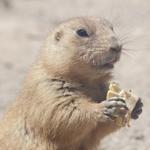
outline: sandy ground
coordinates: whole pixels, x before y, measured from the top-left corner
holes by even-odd
[[[132,123],[130,128],[126,128],[110,136],[103,141],[102,148],[104,150],[150,150],[150,119],[149,115],[150,111],[150,76],[150,23],[150,0],[82,0],[10,0],[0,0],[0,72],[0,114],[2,115],[7,105],[14,100],[21,86],[21,83],[29,67],[35,59],[38,52],[41,48],[44,40],[51,29],[57,24],[63,20],[71,17],[84,15],[97,16],[103,16],[109,19],[114,25],[116,31],[120,36],[124,36],[127,50],[128,55],[122,55],[122,58],[119,64],[118,63],[114,72],[115,80],[123,87],[132,89],[141,96],[144,102],[144,109],[143,113],[138,121]]]

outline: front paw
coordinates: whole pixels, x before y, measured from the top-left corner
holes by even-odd
[[[140,98],[139,99],[136,104],[131,114],[131,118],[134,119],[138,119],[139,115],[143,112],[142,111],[143,104]]]
[[[115,97],[113,98],[112,98],[108,100],[103,101],[102,104],[104,107],[103,113],[105,116],[107,118],[111,120],[115,120],[116,118],[120,118],[120,117],[122,118],[127,114],[128,110],[127,106],[124,99],[123,99],[119,97]]]

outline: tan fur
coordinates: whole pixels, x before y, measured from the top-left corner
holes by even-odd
[[[96,150],[101,139],[118,129],[114,122],[106,117],[103,112],[105,108],[102,102],[106,97],[107,87],[108,83],[111,78],[111,69],[105,69],[101,66],[114,57],[117,61],[121,55],[108,52],[112,44],[111,38],[116,37],[109,22],[103,19],[87,17],[76,18],[68,21],[60,25],[49,35],[44,48],[41,52],[39,57],[36,62],[31,68],[29,73],[26,79],[20,94],[16,100],[6,113],[0,124],[0,150]],[[92,37],[91,39],[78,37],[75,32],[79,28],[84,28],[84,26]]]

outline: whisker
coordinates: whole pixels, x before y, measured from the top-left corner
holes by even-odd
[[[128,51],[135,51],[135,49],[127,48],[123,47],[122,49]]]
[[[102,53],[106,51],[104,50],[98,50],[94,49],[92,50],[88,50],[88,52],[97,52]]]
[[[132,40],[128,40],[126,41],[121,41],[121,44],[126,45],[134,42]]]
[[[127,51],[124,50],[121,52],[132,58],[134,58],[136,57],[132,54],[127,52]]]
[[[125,32],[127,33],[120,35],[122,36],[119,36],[120,39],[129,38],[131,37],[131,32]]]
[[[118,38],[122,41],[125,40],[129,38],[129,36],[122,36]]]
[[[131,43],[137,42],[137,37],[131,37],[127,36],[129,37],[125,37],[121,39],[120,37],[119,39],[120,41],[124,41],[127,42],[125,41],[133,42]]]
[[[127,48],[123,47],[122,50],[128,51],[132,52],[131,51],[133,52],[140,51],[140,49],[135,48],[137,49]]]

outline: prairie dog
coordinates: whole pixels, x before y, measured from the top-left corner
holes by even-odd
[[[122,46],[114,32],[111,23],[104,19],[93,17],[81,17],[71,19],[61,24],[50,33],[47,39],[44,47],[35,63],[31,68],[22,88],[20,94],[6,113],[0,124],[0,150],[80,150],[96,150],[99,143],[104,137],[120,128],[114,122],[116,115],[119,117],[127,113],[128,109],[124,101],[118,98],[109,100],[106,100],[106,95],[108,88],[108,84],[112,77],[111,73],[115,64],[120,58]],[[138,117],[137,110],[141,109],[142,105],[141,102],[134,112],[134,115]]]

